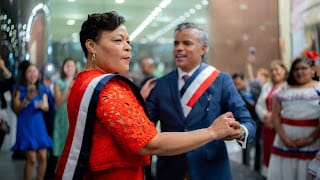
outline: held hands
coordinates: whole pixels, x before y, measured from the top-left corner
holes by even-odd
[[[320,127],[319,127],[312,132],[312,133],[307,136],[298,138],[299,139],[294,139],[288,138],[285,134],[283,138],[280,135],[280,137],[283,141],[286,146],[290,148],[301,148],[309,145],[315,142],[319,139],[320,133]]]
[[[285,146],[289,148],[297,148],[297,146],[294,140],[288,137],[287,136],[283,137],[280,136],[280,138]]]
[[[291,149],[301,148],[310,144],[312,144],[313,140],[311,137],[306,137],[300,138],[295,140],[290,138],[286,136],[282,138],[281,138],[284,144],[287,148],[293,148]]]
[[[295,143],[297,147],[297,148],[301,148],[309,145],[313,143],[314,142],[314,138],[310,136],[306,137],[300,138],[296,140],[295,139]]]
[[[239,139],[242,137],[243,133],[241,128],[240,123],[235,120],[232,113],[231,112],[227,112],[227,113],[220,115],[209,127],[210,130],[215,133],[216,137],[216,139],[231,140],[235,139]]]

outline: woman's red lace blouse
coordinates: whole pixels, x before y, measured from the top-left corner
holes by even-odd
[[[135,153],[147,144],[157,133],[157,131],[153,123],[147,117],[142,106],[126,83],[116,78],[113,78],[107,83],[101,91],[97,108],[97,118],[94,126],[92,148],[89,161],[89,164],[91,171],[97,171],[106,170],[110,168],[118,167],[121,168],[146,165],[150,163],[149,156],[143,156],[135,154]]]

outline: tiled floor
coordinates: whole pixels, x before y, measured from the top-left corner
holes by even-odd
[[[23,170],[24,160],[12,160],[11,157],[12,152],[0,152],[0,180],[22,180],[23,178]],[[252,171],[248,167],[241,164],[241,152],[239,151],[232,151],[234,152],[229,151],[229,153],[231,161],[231,165],[233,177],[234,180],[264,180],[265,178],[256,172]],[[34,180],[35,178],[35,169],[34,171]]]

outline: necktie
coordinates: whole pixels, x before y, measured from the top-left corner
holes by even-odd
[[[184,81],[185,83],[189,78],[190,76],[186,74],[182,76],[182,78]]]

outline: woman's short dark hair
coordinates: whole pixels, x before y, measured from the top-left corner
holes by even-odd
[[[290,85],[298,85],[298,83],[294,77],[294,72],[296,67],[298,63],[303,62],[304,62],[310,66],[308,67],[313,67],[315,65],[313,61],[308,57],[304,56],[300,56],[302,57],[298,57],[292,62],[289,73],[287,80],[287,83]],[[315,80],[317,80],[319,77],[318,78],[316,74],[315,74],[313,78]]]
[[[103,13],[96,13],[89,15],[88,16],[87,20],[82,23],[80,34],[79,32],[81,46],[86,57],[87,57],[88,53],[87,50],[85,46],[86,40],[90,39],[96,42],[100,39],[100,36],[102,31],[112,31],[116,29],[118,27],[125,22],[125,21],[124,17],[119,15],[117,12],[113,11],[109,12]]]

